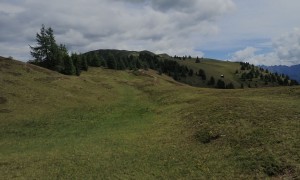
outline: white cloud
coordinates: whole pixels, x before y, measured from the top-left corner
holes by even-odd
[[[232,0],[193,0],[189,1],[177,0],[127,0],[123,1],[117,0],[76,0],[69,2],[59,0],[45,1],[34,0],[14,1],[5,1],[6,6],[15,11],[5,11],[5,14],[0,16],[0,43],[16,48],[10,48],[0,49],[0,55],[6,56],[11,55],[18,54],[18,58],[23,52],[23,60],[27,60],[30,58],[28,44],[33,45],[35,44],[34,38],[43,23],[47,26],[51,26],[54,30],[57,42],[66,44],[71,51],[84,52],[91,50],[103,48],[125,49],[132,50],[143,50],[145,49],[156,52],[166,52],[172,55],[202,55],[202,53],[195,50],[202,43],[204,38],[216,35],[219,31],[216,21],[223,15],[233,10],[235,6]],[[24,48],[28,48],[28,53],[24,53]],[[23,50],[18,52],[18,48]]]
[[[259,51],[258,50],[257,48],[251,47],[246,47],[245,49],[241,50],[240,50],[236,52],[232,55],[232,61],[240,61],[244,62],[250,60],[248,59],[252,59],[255,55],[255,52]]]
[[[211,55],[221,53],[224,59],[228,59],[227,54],[243,48],[241,52],[234,54],[236,59],[242,58],[243,54],[248,59],[258,64],[292,64],[299,63],[299,44],[296,40],[300,31],[296,29],[293,35],[289,34],[279,37],[283,33],[289,31],[293,28],[299,26],[300,0],[263,0],[240,1],[236,0],[115,0],[74,0],[69,2],[58,0],[47,1],[31,0],[0,0],[0,56],[13,56],[25,61],[30,58],[28,44],[35,45],[35,34],[39,31],[42,24],[50,26],[54,29],[57,42],[66,44],[72,52],[83,52],[103,48],[125,49],[132,50],[141,50],[145,49],[159,53],[168,53],[172,55],[203,55],[202,51],[207,52]]]
[[[294,31],[284,35],[274,41],[273,45],[275,50],[276,54],[281,61],[286,63],[287,64],[300,64],[300,29],[296,28]]]
[[[273,40],[272,47],[273,47],[272,52],[263,54],[257,54],[255,53],[259,50],[257,48],[251,47],[247,47],[246,49],[235,52],[232,56],[231,60],[234,61],[240,61],[249,62],[253,64],[260,65],[293,65],[300,64],[300,29],[296,28],[291,32],[281,36],[280,37]]]

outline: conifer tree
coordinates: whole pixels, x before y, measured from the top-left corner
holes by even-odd
[[[117,63],[117,68],[118,70],[122,70],[126,69],[124,62],[122,58],[119,58],[118,62]]]
[[[71,57],[72,60],[75,68],[75,73],[78,77],[81,73],[82,67],[82,64],[80,56],[79,56],[76,54],[72,54]]]
[[[107,67],[110,69],[117,69],[117,65],[114,55],[110,53],[108,56],[107,61]]]
[[[80,55],[82,64],[81,63],[82,70],[87,71],[88,71],[88,64],[86,56],[84,56]]]
[[[100,67],[101,66],[101,62],[100,58],[97,53],[94,53],[92,57],[91,64],[92,66],[96,67]]]
[[[217,83],[216,87],[220,89],[225,89],[226,87],[225,82],[223,80],[219,79],[217,82]]]
[[[57,45],[55,40],[54,33],[53,29],[50,27],[46,29],[44,25],[43,24],[40,31],[41,32],[36,34],[36,38],[37,44],[35,47],[30,46],[31,51],[30,52],[30,53],[34,59],[34,63],[38,65],[42,66],[46,68],[60,72],[64,71],[64,58],[67,58],[68,54],[67,50],[65,46],[66,45]]]
[[[195,63],[200,63],[200,60],[198,56],[197,57]]]
[[[191,76],[193,76],[194,72],[193,73],[193,69],[189,69],[188,75]]]
[[[65,58],[64,61],[64,68],[65,66],[63,73],[67,75],[74,75],[75,73],[75,67],[71,58],[69,56]]]
[[[215,80],[213,76],[211,76],[210,81],[209,79],[208,85],[214,86],[215,84]]]

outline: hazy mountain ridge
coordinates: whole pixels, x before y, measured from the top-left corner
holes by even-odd
[[[296,65],[290,66],[279,65],[271,66],[261,66],[262,68],[267,69],[272,72],[274,73],[276,72],[282,74],[282,73],[287,75],[292,79],[294,79],[298,81],[299,83],[300,81],[300,64]]]

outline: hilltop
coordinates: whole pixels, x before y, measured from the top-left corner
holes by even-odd
[[[180,82],[188,84],[192,86],[200,87],[219,88],[223,89],[244,88],[273,87],[279,86],[296,85],[299,83],[284,74],[273,73],[263,68],[252,65],[248,63],[223,61],[214,59],[185,56],[181,57],[177,56],[172,57],[166,54],[155,54],[149,51],[129,51],[123,50],[101,49],[99,50],[91,51],[81,55],[87,60],[89,65],[100,64],[97,66],[107,67],[111,69],[117,69],[121,70],[128,69],[152,69],[161,74],[165,74]],[[95,59],[98,59],[99,63],[94,63]]]
[[[157,55],[147,50],[141,51],[134,51],[107,49],[94,50],[83,54],[69,53],[65,45],[56,43],[53,28],[42,26],[40,33],[36,34],[37,46],[30,46],[30,53],[34,59],[30,63],[58,72],[67,75],[75,75],[80,76],[82,71],[88,71],[89,67],[100,67],[117,70],[137,70],[142,69],[147,70],[149,69],[157,71],[160,75],[165,74],[173,78],[174,80],[198,87],[206,87],[223,89],[248,88],[283,86],[289,86],[298,85],[298,82],[283,74],[271,73],[263,68],[254,66],[244,62],[236,63],[227,62],[227,63],[211,59],[187,56],[181,57],[176,56],[172,57],[166,54]]]
[[[18,178],[33,179],[47,178],[52,179],[195,179],[249,179],[254,178],[263,179],[267,178],[298,179],[300,174],[299,153],[299,138],[300,86],[288,87],[256,88],[228,90],[197,88],[175,81],[172,77],[163,74],[159,75],[155,70],[128,70],[120,71],[99,67],[90,67],[88,71],[83,71],[80,76],[68,76],[33,65],[0,57],[0,122],[1,136],[0,173],[3,179],[14,179]]]

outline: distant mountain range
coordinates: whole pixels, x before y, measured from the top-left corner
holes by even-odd
[[[276,72],[282,74],[282,73],[288,75],[291,79],[298,80],[296,81],[300,82],[300,64],[297,65],[289,66],[275,65],[277,66],[261,66],[262,68],[267,69],[272,72],[274,73]]]

